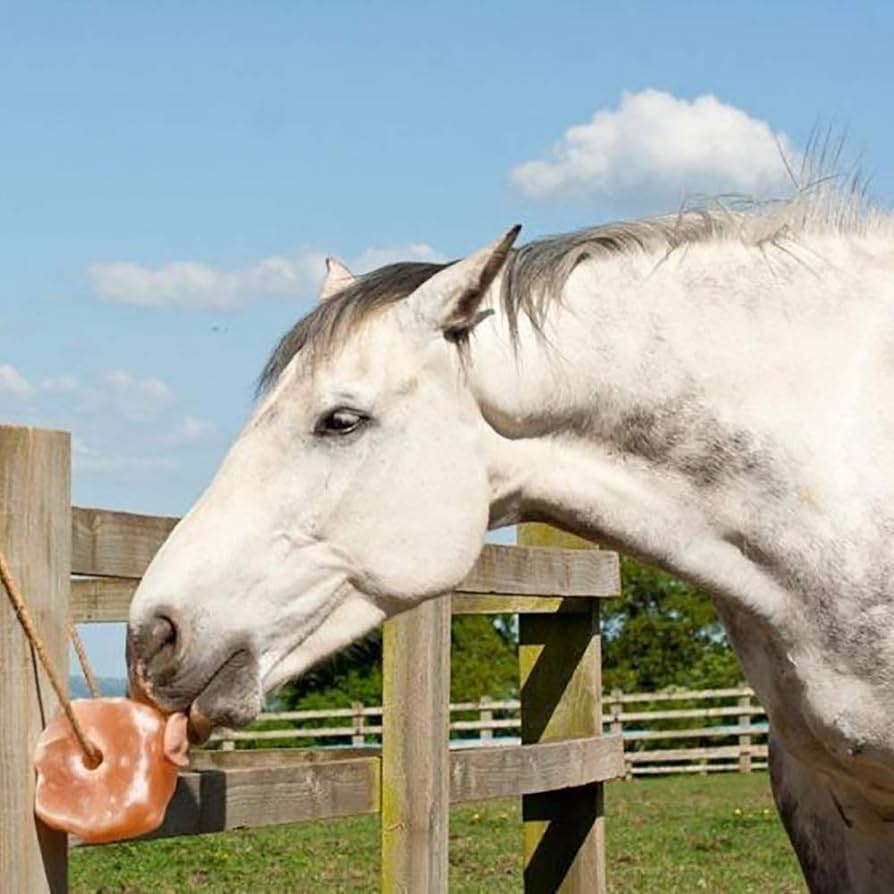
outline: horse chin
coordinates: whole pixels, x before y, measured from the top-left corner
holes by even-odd
[[[252,650],[242,649],[233,653],[215,673],[209,682],[193,701],[188,708],[190,740],[195,742],[206,741],[214,727],[239,728],[251,723],[261,711],[263,702],[260,685],[257,658]]]
[[[323,610],[309,623],[295,624],[301,631],[262,656],[260,662],[261,667],[260,688],[263,694],[275,693],[288,682],[300,677],[309,670],[359,639],[379,625],[397,609],[386,610],[383,599],[376,600],[352,584],[345,582],[335,593]]]

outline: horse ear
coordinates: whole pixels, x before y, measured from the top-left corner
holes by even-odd
[[[426,281],[410,298],[408,303],[417,316],[441,330],[445,336],[455,340],[470,332],[478,322],[490,314],[479,310],[481,303],[488,290],[508,259],[511,248],[521,229],[521,225],[515,225],[492,244],[445,268]]]
[[[319,300],[322,302],[326,301],[334,295],[354,282],[355,278],[347,266],[336,258],[330,256],[325,259],[326,272],[320,287]]]

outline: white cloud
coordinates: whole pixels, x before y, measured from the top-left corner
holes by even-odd
[[[40,389],[49,393],[60,394],[71,394],[77,392],[79,385],[78,381],[74,376],[68,375],[62,375],[43,380],[40,384]]]
[[[100,474],[114,474],[140,472],[150,470],[171,470],[177,467],[177,463],[174,457],[166,454],[140,455],[105,454],[97,450],[91,450],[87,452],[73,450],[72,461],[73,468],[77,472]]]
[[[138,378],[123,370],[116,370],[102,376],[97,384],[92,386],[83,386],[79,391],[79,409],[95,414],[108,413],[130,423],[136,422],[140,423],[153,422],[174,402],[174,396],[166,384],[156,377]]]
[[[81,418],[106,416],[126,423],[153,422],[175,402],[175,397],[164,381],[152,376],[141,378],[123,370],[110,371],[91,381],[82,381],[70,374],[46,378],[33,386],[27,378],[7,363],[0,366],[0,392],[28,398],[28,402],[35,411],[58,412],[60,407]]]
[[[260,300],[281,297],[306,298],[316,295],[325,269],[323,252],[307,251],[293,257],[271,256],[247,267],[228,270],[194,261],[173,262],[156,268],[121,261],[90,266],[88,272],[97,293],[108,301],[152,307],[169,307],[202,310],[229,310]],[[362,253],[353,267],[358,273],[398,259],[439,260],[441,256],[430,246],[422,242],[395,248],[370,248]]]
[[[106,373],[91,381],[82,381],[70,375],[57,376],[43,380],[38,386],[31,385],[25,377],[10,366],[3,364],[0,368],[0,393],[7,392],[27,399],[19,402],[20,412],[27,408],[31,415],[44,421],[56,417],[65,424],[75,420],[108,426],[132,427],[133,423],[156,423],[177,403],[175,396],[163,381],[152,376],[142,378],[120,369]],[[90,450],[82,439],[76,447],[83,453]]]
[[[21,397],[25,396],[31,393],[32,387],[28,380],[12,366],[8,364],[0,364],[0,393],[6,393]]]
[[[95,448],[91,447],[80,438],[76,436],[72,436],[71,445],[72,454],[84,457],[94,456],[98,454],[98,452]]]
[[[195,444],[206,440],[214,434],[215,429],[212,424],[193,416],[186,416],[176,425],[170,436],[170,442],[177,444]]]
[[[444,260],[443,256],[427,243],[412,243],[399,248],[366,248],[349,266],[353,273],[363,273],[397,261],[413,261],[440,262]]]
[[[243,269],[227,270],[192,261],[173,262],[158,268],[150,268],[127,262],[95,264],[89,268],[89,274],[98,293],[109,301],[155,307],[174,307],[211,310],[229,309],[264,298],[306,294],[317,287],[323,272],[324,256],[318,253],[306,253],[293,258],[273,256]]]
[[[35,386],[8,364],[0,365],[0,399],[11,393],[14,400],[0,401],[0,410],[17,423],[72,431],[72,455],[74,466],[79,472],[112,475],[143,469],[169,469],[176,466],[180,449],[185,446],[211,440],[216,429],[192,415],[178,417],[177,398],[165,382],[155,376],[140,376],[119,369],[94,377],[81,379],[69,374],[44,378]]]
[[[618,108],[598,110],[589,122],[570,126],[545,159],[527,161],[512,169],[511,178],[528,196],[539,199],[600,197],[639,203],[669,202],[678,204],[687,194],[738,193],[756,197],[786,189],[786,172],[780,149],[791,159],[798,159],[785,133],[774,133],[768,124],[708,94],[689,101],[652,88],[638,93],[623,93]]]

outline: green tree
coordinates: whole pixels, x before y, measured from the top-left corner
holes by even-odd
[[[603,679],[606,690],[617,687],[627,691],[657,691],[672,686],[695,689],[734,686],[742,680],[742,673],[708,597],[669,574],[622,555],[621,562],[623,598],[603,602]],[[452,623],[451,701],[474,701],[485,695],[500,700],[518,695],[517,628],[510,616],[472,616],[455,617]],[[284,689],[279,702],[290,709],[350,706],[355,701],[369,706],[382,703],[381,631],[375,633],[320,665]]]
[[[451,701],[472,701],[486,695],[496,699],[513,697],[518,691],[517,647],[512,632],[514,626],[503,619],[472,615],[454,618],[451,627]],[[355,645],[337,654],[284,688],[279,697],[279,703],[285,708],[296,710],[326,707],[346,707],[355,702],[371,705],[382,704],[382,631],[376,631]]]
[[[603,679],[606,688],[620,688],[626,691],[655,691],[672,686],[691,688],[712,688],[737,685],[742,679],[741,671],[710,600],[696,589],[665,572],[651,567],[626,556],[621,557],[623,598],[603,604]]]
[[[504,618],[502,623],[487,615],[470,615],[455,618],[452,623],[451,664],[451,700],[455,702],[476,700],[484,696],[500,699],[516,697],[519,691],[517,651],[517,639],[513,625]]]

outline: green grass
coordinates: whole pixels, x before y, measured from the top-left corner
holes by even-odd
[[[806,890],[773,807],[766,774],[636,780],[632,783],[611,783],[607,788],[606,801],[609,883],[612,894],[669,894],[705,891],[715,894],[802,894]],[[78,850],[71,857],[72,892],[132,894],[271,892],[376,892],[378,875],[378,822],[373,816],[331,821]],[[459,807],[452,812],[450,832],[451,892],[458,894],[500,894],[521,891],[520,810],[515,801],[495,801]]]

